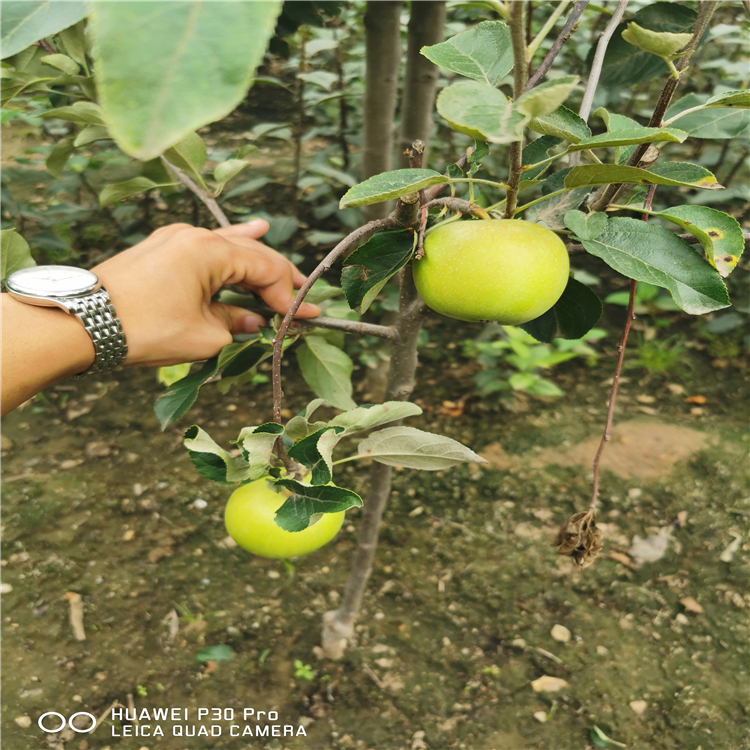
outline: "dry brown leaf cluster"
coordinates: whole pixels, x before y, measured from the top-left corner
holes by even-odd
[[[601,531],[596,527],[594,511],[590,511],[576,513],[562,524],[553,545],[558,547],[558,554],[572,557],[578,567],[582,569],[588,567],[596,558],[603,547],[603,536]]]

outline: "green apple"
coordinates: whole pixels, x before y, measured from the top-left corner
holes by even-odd
[[[300,532],[288,532],[275,523],[275,515],[290,493],[287,489],[277,493],[268,486],[265,477],[241,486],[234,491],[226,505],[224,518],[227,531],[237,544],[251,553],[268,558],[288,558],[309,553],[328,543],[339,531],[343,523],[345,512],[320,514],[319,519]]]
[[[414,279],[418,292],[430,308],[446,316],[467,321],[495,321],[504,325],[518,325],[537,318],[552,307],[562,295],[569,278],[569,257],[564,243],[554,232],[537,224],[516,220],[467,220],[443,223],[427,233],[424,244],[424,257],[414,263]]]

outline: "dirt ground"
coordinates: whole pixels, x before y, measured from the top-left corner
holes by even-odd
[[[556,368],[552,377],[566,392],[565,399],[529,402],[520,413],[487,410],[476,400],[465,401],[468,363],[455,348],[432,342],[422,352],[416,398],[426,412],[412,424],[451,435],[482,453],[489,462],[436,473],[398,471],[354,645],[341,663],[317,659],[322,613],[336,606],[346,580],[360,514],[354,509],[334,543],[287,566],[227,546],[221,511],[230,491],[211,484],[194,470],[181,443],[182,430],[195,421],[226,445],[242,427],[269,419],[269,386],[220,395],[208,384],[188,418],[161,433],[152,408],[160,389],[150,371],[124,371],[105,378],[66,382],[6,418],[3,435],[3,749],[177,750],[216,748],[423,750],[581,750],[592,747],[591,727],[634,750],[743,750],[750,747],[748,728],[750,489],[747,474],[747,371],[736,362],[714,370],[705,352],[692,351],[689,381],[627,371],[602,481],[601,523],[605,551],[589,569],[577,571],[549,545],[560,522],[589,502],[591,457],[602,426],[613,359],[604,356],[593,369],[576,360]],[[136,709],[189,708],[189,721],[161,721],[165,737],[134,736],[137,729],[160,722],[102,722],[93,734],[43,734],[36,721],[45,711],[104,713],[115,701],[127,706],[129,695]],[[230,726],[263,726],[241,715],[247,709],[279,712],[278,723],[306,733],[295,737],[231,737]],[[312,396],[289,367],[287,407],[296,412]],[[86,641],[77,641],[69,619],[71,591],[81,595]],[[221,737],[173,737],[174,726],[221,727]],[[230,646],[231,659],[208,664],[195,659],[202,647]],[[348,464],[341,484],[365,492],[367,470]],[[235,709],[235,721],[196,720],[199,707]],[[466,335],[447,327],[445,340]]]

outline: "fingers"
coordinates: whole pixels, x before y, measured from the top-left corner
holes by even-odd
[[[256,219],[245,223],[215,230],[216,234],[231,240],[242,237],[256,240],[266,234],[270,227],[269,223],[262,219]]]
[[[249,311],[243,308],[216,302],[210,304],[210,311],[223,321],[228,330],[233,334],[255,333],[259,330],[259,326],[264,325],[266,321],[263,317],[258,314]]]

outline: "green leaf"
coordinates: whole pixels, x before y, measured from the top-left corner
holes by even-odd
[[[539,341],[549,343],[556,337],[567,339],[580,339],[595,325],[601,316],[603,308],[601,301],[596,294],[583,284],[570,277],[562,295],[552,308],[541,316],[520,326],[525,331]],[[535,395],[558,395],[539,392]]]
[[[581,240],[588,253],[601,258],[610,266],[627,277],[668,289],[677,305],[686,312],[692,314],[703,314],[729,306],[730,302],[726,288],[718,273],[683,240],[663,227],[630,218],[613,218],[608,221],[607,230],[595,240]]]
[[[591,130],[583,119],[562,104],[552,112],[531,120],[529,127],[536,132],[546,135],[554,136],[573,143],[577,143],[581,140],[591,136]]]
[[[587,214],[577,210],[566,212],[564,219],[564,224],[580,239],[595,239],[606,230],[608,218],[605,212],[596,212]]]
[[[0,279],[3,280],[15,271],[35,266],[37,265],[31,254],[30,247],[24,238],[17,231],[10,229],[0,231]]]
[[[345,429],[342,437],[361,431],[373,428],[385,424],[421,414],[422,410],[418,405],[408,402],[390,401],[375,405],[363,405],[338,415],[328,423],[332,426],[341,427]]]
[[[196,660],[201,662],[216,661],[214,662],[230,660],[234,653],[231,647],[227,645],[216,645],[203,648],[198,651],[196,655]]]
[[[81,130],[74,140],[74,146],[77,148],[98,140],[111,138],[105,126],[91,125]]]
[[[46,163],[47,170],[55,177],[59,179],[62,175],[63,171],[68,160],[71,155],[75,150],[75,146],[73,138],[63,138],[57,142],[47,158]]]
[[[80,124],[91,125],[105,125],[101,108],[93,102],[79,101],[71,105],[57,108],[40,113],[38,117],[47,118],[55,118],[69,121]]]
[[[725,108],[750,109],[750,90],[734,90],[725,92],[711,97],[704,106],[706,108]]]
[[[639,49],[662,58],[673,58],[692,40],[692,33],[657,32],[642,27],[632,21],[621,34],[622,39]]]
[[[617,28],[607,48],[600,79],[601,89],[621,89],[665,74],[669,71],[662,59],[631,45],[622,38],[622,32],[627,28],[628,22],[623,22]],[[684,33],[692,30],[697,14],[692,8],[672,2],[653,2],[640,9],[632,19],[642,28],[658,32]],[[596,48],[593,44],[586,62],[591,65]]]
[[[193,425],[186,430],[183,436],[183,444],[188,451],[193,464],[202,475],[210,480],[222,485],[230,485],[251,479],[250,468],[247,462],[241,458],[233,456],[221,447],[200,427]],[[259,479],[262,474],[251,478]]]
[[[112,135],[124,152],[142,160],[154,158],[191,132],[228,114],[241,102],[250,86],[255,69],[261,60],[281,7],[277,0],[262,2],[116,2],[92,2],[92,29],[100,100]]]
[[[475,142],[474,147],[467,157],[468,173],[470,176],[475,174],[481,168],[481,161],[490,153],[489,145],[483,141]],[[457,178],[462,175],[456,175]],[[458,166],[454,164],[453,166]]]
[[[235,377],[244,374],[272,355],[272,348],[261,342],[254,341],[238,344],[231,344],[224,348],[219,356],[219,367],[222,371],[222,379]]]
[[[722,277],[727,277],[736,266],[744,250],[744,238],[742,229],[736,220],[727,214],[712,208],[703,206],[682,206],[668,209],[660,212],[644,211],[642,212],[673,222],[698,239],[704,249],[706,258],[718,271]]]
[[[2,17],[0,27],[0,45],[2,49],[1,58],[6,58],[16,54],[42,38],[50,36],[76,23],[87,15],[85,2],[56,2],[48,0],[40,2],[18,1],[6,1],[2,3]]]
[[[246,427],[241,430],[237,440],[232,442],[239,445],[242,454],[248,465],[247,477],[244,482],[254,481],[267,474],[273,449],[278,437],[282,435],[284,427],[274,422],[269,422],[256,427]]]
[[[68,56],[85,69],[83,70],[88,70],[86,56],[86,21],[82,20],[76,24],[60,31],[58,35]]]
[[[197,398],[200,387],[211,378],[215,376],[218,370],[218,356],[206,361],[200,369],[192,373],[176,383],[159,396],[155,404],[155,412],[163,430],[185,414]]]
[[[184,363],[170,366],[165,366],[157,368],[157,381],[167,387],[172,385],[188,375],[190,371],[191,363]]]
[[[288,450],[289,457],[311,469],[311,485],[326,485],[331,481],[333,472],[332,463],[332,452],[344,432],[344,428],[336,426],[326,426],[304,438]]]
[[[557,195],[531,207],[525,215],[526,220],[542,223],[554,230],[565,230],[564,216],[570,211],[578,208],[591,191],[591,187],[580,187]],[[542,195],[548,195],[564,188],[565,179],[572,169],[567,168],[553,173],[542,183],[541,188]]]
[[[750,123],[750,112],[743,109],[724,108],[720,109],[705,108],[700,110],[692,112],[677,120],[679,128],[689,133],[690,138],[711,139],[724,139],[736,137],[746,132]],[[670,106],[665,115],[665,119],[670,119],[679,113],[687,109],[706,104],[708,100],[706,95],[691,93],[682,98]]]
[[[356,185],[347,191],[340,201],[340,209],[355,207],[383,202],[408,194],[417,192],[432,185],[443,184],[447,181],[445,176],[433,170],[425,169],[401,169],[376,175]]]
[[[296,350],[297,359],[306,383],[311,387],[315,394],[336,408],[346,410],[354,408],[356,405],[351,396],[352,392],[351,376],[353,364],[349,356],[340,349],[328,343],[324,337],[316,335],[307,335],[303,345]]]
[[[365,312],[387,281],[409,262],[413,253],[414,235],[404,230],[397,230],[377,233],[347,258],[341,277],[341,285],[349,305],[361,315]]]
[[[76,62],[66,55],[62,54],[52,54],[41,57],[41,62],[57,69],[69,75],[76,75],[79,71],[79,66]]]
[[[450,468],[464,462],[486,463],[484,459],[462,444],[448,437],[422,431],[411,427],[399,426],[382,429],[372,434],[358,445],[358,454],[364,458],[370,458],[386,465],[433,471]]]
[[[158,184],[147,178],[143,177],[136,177],[123,182],[107,185],[100,193],[99,198],[101,207],[119,201],[136,194],[142,193],[155,188],[165,187],[165,184]],[[170,185],[176,183],[166,183]]]
[[[228,182],[242,172],[245,168],[249,166],[249,163],[243,160],[235,159],[230,159],[216,166],[214,172],[214,178],[218,183],[216,195],[220,194],[227,182]]]
[[[578,76],[570,75],[554,79],[541,84],[520,96],[515,102],[515,109],[522,114],[534,118],[539,118],[552,113],[565,101],[572,90],[580,80]]]
[[[512,102],[500,91],[475,82],[466,81],[453,84],[443,89],[437,97],[436,106],[439,113],[448,123],[452,129],[470,136],[476,141],[489,141],[493,143],[508,143],[519,139],[526,118],[515,110]]]
[[[528,165],[535,164],[547,158],[550,151],[561,143],[563,139],[552,136],[541,136],[532,142],[523,149],[522,156],[522,165]],[[524,182],[533,181],[542,174],[549,168],[550,163],[528,170],[524,170],[523,174]]]
[[[608,132],[613,134],[619,131],[629,131],[633,129],[638,129],[643,127],[637,121],[623,115],[608,112],[604,107],[600,107],[591,114],[601,117],[604,122]],[[626,164],[636,147],[632,146],[623,148],[616,146],[614,147],[615,159],[615,163],[620,164]]]
[[[206,186],[201,174],[207,155],[206,147],[201,137],[196,133],[190,133],[163,153],[168,162],[195,179],[205,191]]]
[[[513,58],[511,36],[509,28],[505,23],[498,21],[484,21],[473,28],[458,34],[446,41],[435,45],[423,47],[420,52],[432,62],[441,67],[492,87],[497,86],[513,67]]]
[[[674,128],[653,128],[637,126],[622,130],[602,134],[583,139],[576,144],[570,146],[568,151],[577,151],[598,148],[620,147],[645,143],[664,142],[677,142],[682,143],[688,136],[687,132]]]
[[[301,531],[308,527],[312,516],[321,513],[335,513],[344,511],[352,507],[361,507],[362,503],[361,497],[350,490],[332,485],[314,486],[288,479],[277,479],[275,484],[292,492],[276,513],[275,522],[283,529],[290,532]]]
[[[574,167],[565,179],[565,186],[569,188],[607,184],[632,184],[686,186],[705,189],[722,189],[715,177],[709,170],[694,164],[677,162],[656,163],[646,169],[624,165],[594,164]]]

